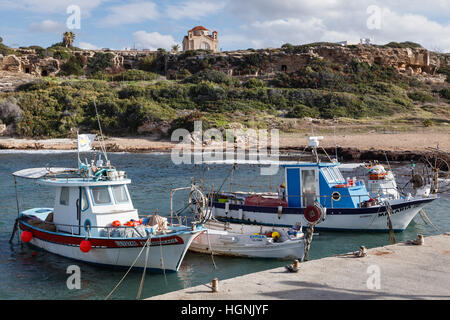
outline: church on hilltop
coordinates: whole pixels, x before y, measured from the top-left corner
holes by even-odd
[[[192,29],[188,31],[188,35],[184,37],[182,44],[183,46],[183,51],[203,49],[204,50],[210,50],[214,52],[218,52],[218,35],[217,31],[213,31],[211,35],[209,30],[202,26],[197,26]]]

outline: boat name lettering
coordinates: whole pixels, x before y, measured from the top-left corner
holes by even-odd
[[[413,207],[410,205],[408,206],[402,207],[394,210],[393,209],[392,214],[397,214],[397,213],[411,209]],[[383,212],[378,214],[379,217],[386,216],[387,214],[387,212]]]
[[[129,247],[138,246],[138,243],[135,241],[115,241],[116,245],[120,247]]]

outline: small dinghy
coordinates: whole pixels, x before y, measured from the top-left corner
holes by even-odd
[[[300,224],[295,228],[286,228],[244,224],[228,223],[213,220],[206,222],[203,226],[208,230],[199,235],[192,243],[189,249],[194,252],[221,255],[241,257],[264,258],[293,259],[303,259],[305,247],[305,237]]]

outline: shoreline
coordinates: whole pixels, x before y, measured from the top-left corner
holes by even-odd
[[[337,152],[341,159],[347,161],[355,161],[374,160],[385,161],[386,157],[391,161],[415,161],[426,155],[430,154],[438,147],[449,159],[450,151],[450,133],[438,133],[379,133],[327,136],[319,144],[328,154],[333,155]],[[180,143],[166,140],[156,140],[149,137],[142,136],[140,137],[111,137],[105,139],[106,150],[110,152],[125,152],[136,153],[159,152],[169,152]],[[77,140],[68,138],[50,139],[26,139],[7,137],[0,137],[0,150],[22,150],[26,151],[35,150],[77,151]],[[307,146],[306,134],[302,133],[295,134],[280,134],[279,149],[281,154],[298,153],[304,151]],[[100,145],[97,141],[92,144],[98,151]],[[207,145],[202,149],[207,150]]]

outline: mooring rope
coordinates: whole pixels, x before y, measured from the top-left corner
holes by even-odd
[[[138,259],[142,253],[146,246],[149,241],[151,241],[151,237],[149,236],[146,242],[139,253],[134,261],[125,274],[122,278],[116,285],[108,295],[106,296],[104,300],[108,300],[109,298],[112,294],[120,285],[126,277],[136,263]]]
[[[140,283],[136,300],[139,300],[142,292],[144,282],[147,266],[148,259],[150,247],[150,246],[146,241],[145,245],[147,248],[146,247],[146,252],[144,268]]]
[[[419,212],[421,215],[422,219],[426,218],[432,227],[439,232],[442,230],[439,229],[435,226],[434,225],[431,221],[430,219],[423,209],[422,208]],[[426,223],[428,223],[425,220],[423,221]]]
[[[164,277],[166,286],[168,285],[166,274],[165,270],[163,256],[162,247],[161,240],[160,242],[160,257],[161,265],[163,272]]]

